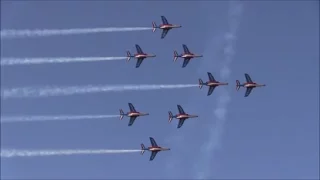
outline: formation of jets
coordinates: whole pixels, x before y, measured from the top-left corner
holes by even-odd
[[[168,112],[169,116],[169,124],[174,118],[179,121],[177,127],[178,129],[182,127],[185,121],[186,120],[190,118],[195,118],[199,117],[198,115],[194,115],[186,113],[182,107],[181,105],[177,105],[178,112],[179,113],[175,115],[170,111]],[[145,151],[150,151],[151,155],[149,160],[151,161],[154,159],[158,152],[170,150],[170,148],[169,148],[158,146],[154,138],[150,137],[151,146],[147,148],[142,143],[141,146],[141,154],[143,155]],[[251,92],[253,88],[259,87],[266,86],[265,84],[258,84],[252,81],[251,76],[250,78],[249,74],[245,73],[246,82],[242,84],[240,84],[240,80],[236,80],[236,90],[238,91],[241,87],[245,87],[247,88],[244,97],[248,97]],[[215,80],[214,76],[209,72],[207,72],[208,78],[209,79],[207,82],[203,82],[200,78],[199,81],[199,88],[201,89],[203,85],[210,87],[206,96],[210,96],[216,87],[222,85],[228,85],[228,83],[222,82]],[[125,116],[130,117],[129,121],[128,126],[132,126],[136,118],[140,116],[146,116],[150,114],[148,113],[143,113],[136,111],[136,110],[132,103],[128,103],[129,108],[130,112],[125,113],[121,108],[120,111],[120,121]]]
[[[190,118],[195,118],[199,117],[198,115],[194,115],[186,113],[182,107],[181,105],[177,105],[178,112],[179,113],[175,115],[170,111],[168,112],[169,116],[169,124],[174,118],[179,121],[177,127],[178,129],[182,127],[185,121],[186,120]],[[150,114],[148,113],[144,113],[136,111],[136,110],[132,103],[128,103],[128,104],[130,111],[126,113],[121,109],[120,110],[120,120],[122,120],[124,116],[126,116],[130,118],[128,125],[128,126],[132,126],[138,116],[146,116]],[[244,87],[248,88],[246,90],[245,97],[248,97],[251,92],[253,88],[259,87],[266,86],[265,84],[258,84],[252,81],[251,77],[246,73],[245,74],[246,82],[242,84],[240,84],[239,80],[236,80],[236,89],[237,91],[241,88],[239,87]],[[210,87],[206,96],[210,96],[216,87],[222,85],[228,85],[228,83],[216,81],[214,77],[210,72],[207,72],[209,80],[210,81],[208,81],[204,83],[200,78],[199,81],[199,88],[201,89],[203,85]],[[167,148],[158,146],[154,139],[150,137],[151,146],[147,148],[145,148],[144,144],[141,144],[141,154],[143,155],[146,150],[151,152],[150,161],[154,159],[158,152],[170,150],[170,148]]]
[[[174,115],[171,111],[168,112],[169,116],[169,124],[175,117],[178,121],[177,129],[181,128],[186,120],[190,118],[197,118],[200,116],[186,113],[181,105],[177,105],[178,110],[178,114]],[[203,86],[208,86],[207,96],[210,96],[212,94],[216,87],[228,85],[228,83],[224,82],[217,81],[211,73],[207,71],[208,78],[208,82],[203,82],[201,78],[199,78],[199,89],[202,89]],[[173,61],[176,62],[179,58],[183,58],[182,68],[185,68],[189,63],[191,59],[203,57],[203,56],[192,53],[186,45],[182,44],[183,49],[183,53],[179,55],[177,51],[174,51]],[[153,54],[144,53],[140,46],[137,43],[135,46],[137,53],[133,55],[131,55],[130,51],[127,51],[127,62],[129,62],[131,58],[135,58],[137,60],[136,64],[136,68],[139,68],[145,58],[157,57]],[[248,97],[254,88],[258,87],[267,86],[264,84],[260,84],[253,82],[249,74],[245,73],[246,83],[241,84],[239,80],[236,80],[236,90],[238,91],[241,87],[245,87],[246,91],[244,97]],[[157,28],[162,30],[161,39],[164,39],[169,31],[174,28],[180,28],[183,26],[179,25],[170,24],[167,19],[163,16],[161,16],[162,22],[158,27],[155,22],[152,22],[152,31],[155,32]],[[146,148],[143,143],[141,146],[141,154],[143,155],[145,151],[151,151],[150,161],[152,161],[156,156],[158,152],[163,151],[167,151],[171,148],[162,147],[158,146],[154,138],[150,137],[151,146]],[[144,113],[136,111],[136,110],[132,103],[128,103],[130,111],[126,113],[120,108],[120,119],[121,121],[125,115],[130,118],[128,126],[132,126],[138,116],[146,116],[150,113]]]
[[[139,68],[141,64],[146,58],[155,57],[157,56],[153,54],[144,53],[141,47],[137,44],[135,45],[137,53],[133,55],[131,55],[130,51],[127,51],[127,62],[129,62],[131,58],[135,58],[137,60],[136,67],[137,68]],[[198,55],[190,52],[188,48],[185,44],[183,44],[184,54],[183,52],[180,56],[177,52],[178,51],[174,51],[174,63],[179,57],[184,59],[183,63],[182,68],[184,68],[188,65],[189,61],[193,58],[196,58],[203,57],[202,55]]]

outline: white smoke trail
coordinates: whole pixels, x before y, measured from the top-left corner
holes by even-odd
[[[93,93],[106,92],[111,92],[134,91],[151,90],[170,89],[175,89],[182,88],[197,87],[199,84],[177,84],[175,85],[120,85],[116,86],[102,85],[98,85],[94,86],[94,85],[81,86],[59,87],[44,87],[40,88],[34,87],[14,88],[10,89],[5,89],[1,91],[1,97],[5,99],[8,98],[12,98],[35,97],[40,97],[59,96],[63,96],[81,94]]]
[[[216,123],[212,130],[211,128],[209,134],[210,132],[209,138],[207,143],[203,145],[202,150],[205,157],[201,163],[202,165],[201,170],[197,170],[196,175],[196,179],[205,179],[212,178],[211,176],[213,172],[210,167],[210,163],[212,162],[213,151],[214,151],[220,147],[220,141],[223,131],[225,120],[226,122],[227,105],[231,100],[231,99],[226,89],[225,89],[220,96],[217,103],[217,107],[214,112]],[[229,1],[228,19],[229,25],[229,30],[224,36],[225,41],[223,66],[220,72],[221,80],[225,81],[229,78],[231,71],[229,68],[229,64],[230,64],[233,58],[235,52],[234,48],[234,44],[236,37],[241,15],[243,10],[243,7],[240,1]]]
[[[15,116],[5,117],[1,117],[1,123],[9,123],[22,122],[26,122],[43,121],[55,121],[70,120],[74,120],[93,119],[102,119],[119,117],[119,115],[80,115],[74,116],[69,115],[67,116]]]
[[[82,28],[72,29],[48,29],[22,30],[9,29],[7,30],[1,30],[1,39],[8,38],[37,37],[49,36],[60,35],[66,35],[87,34],[97,33],[114,32],[119,32],[136,31],[149,30],[153,28],[149,27],[125,27],[119,28],[115,27],[111,27],[109,28],[86,28],[80,29]]]
[[[9,149],[7,150],[1,150],[1,158],[6,158],[21,157],[25,157],[44,156],[53,156],[72,155],[83,155],[102,154],[111,154],[128,153],[132,153],[139,152],[142,150],[132,150],[128,149],[116,150],[110,150],[102,149],[92,150],[88,149],[84,150],[79,149],[53,150],[21,150]]]
[[[27,65],[36,64],[55,63],[61,63],[80,62],[85,62],[104,61],[119,60],[123,60],[127,58],[125,57],[59,57],[55,58],[51,57],[52,58],[45,57],[43,57],[38,58],[2,58],[0,64],[1,62],[1,66],[18,65]]]

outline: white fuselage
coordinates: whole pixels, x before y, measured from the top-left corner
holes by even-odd
[[[174,25],[168,24],[163,24],[165,25],[160,25],[159,29],[160,28],[161,29],[165,29],[178,28],[182,26],[178,25]]]
[[[161,151],[170,150],[170,148],[154,147],[149,147],[148,149],[151,151]]]
[[[260,87],[265,86],[264,84],[260,85],[255,83],[248,83],[244,84],[244,87],[249,88],[250,87],[252,88],[256,87]]]
[[[197,117],[199,116],[185,114],[179,114],[179,116],[178,114],[176,118],[178,119],[191,118]]]
[[[141,54],[135,54],[135,56],[133,57],[138,58],[144,58],[151,57],[155,57],[155,55]]]
[[[188,54],[184,54],[180,56],[183,58],[191,58],[198,57],[202,57],[202,55]]]
[[[228,85],[228,83],[214,82],[207,82],[207,85],[210,86],[215,86],[224,85]]]

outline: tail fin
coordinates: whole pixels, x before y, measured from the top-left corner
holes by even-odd
[[[179,56],[177,52],[178,51],[174,51],[174,61],[176,61]]]
[[[141,144],[141,155],[143,155],[145,151],[145,147],[144,144]]]
[[[120,111],[120,120],[122,120],[124,116],[124,113],[122,109],[118,110]]]
[[[132,57],[130,51],[127,51],[127,62],[130,61],[131,57]]]
[[[199,88],[201,89],[203,85],[203,82],[200,78],[199,80]]]
[[[236,80],[236,90],[238,91],[240,88],[240,81],[238,80]]]
[[[151,31],[155,32],[157,27],[157,26],[155,22],[152,22],[153,30]]]
[[[169,113],[169,123],[172,121],[173,117],[173,115],[171,111],[167,112]]]

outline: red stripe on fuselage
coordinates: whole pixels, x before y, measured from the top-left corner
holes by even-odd
[[[258,84],[254,83],[244,83],[244,86],[247,87],[254,87]]]
[[[182,58],[189,57],[194,57],[194,54],[190,53],[191,54],[184,54],[183,53]]]
[[[219,84],[221,83],[217,81],[209,81],[207,82],[208,86],[220,85]]]
[[[160,27],[160,29],[165,29],[172,28],[174,26],[171,24],[162,24],[158,27]]]
[[[141,114],[138,112],[130,112],[129,111],[128,116],[139,116]]]
[[[142,57],[146,57],[148,55],[146,54],[135,54],[134,56],[137,58]]]
[[[179,119],[184,118],[188,118],[190,116],[187,114],[179,114],[175,115],[178,116],[175,118]]]

